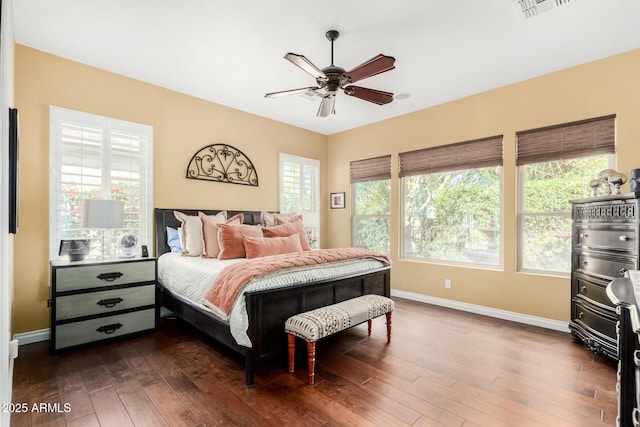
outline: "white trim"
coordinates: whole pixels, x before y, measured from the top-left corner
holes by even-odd
[[[19,333],[14,335],[14,340],[18,340],[20,346],[33,343],[39,342],[46,341],[50,339],[50,328],[38,330],[23,333]]]
[[[511,321],[563,332],[569,332],[568,323],[551,319],[498,309],[446,299],[419,294],[400,290],[391,290],[391,296],[402,298],[425,303],[454,309]]]

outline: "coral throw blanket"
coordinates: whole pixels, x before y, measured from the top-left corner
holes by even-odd
[[[358,258],[374,258],[382,261],[390,265],[391,263],[388,257],[382,254],[365,249],[357,248],[337,248],[335,249],[326,249],[298,252],[249,259],[227,266],[219,273],[204,299],[228,318],[232,306],[237,296],[245,285],[253,278],[282,269],[314,265],[322,264],[335,261]]]

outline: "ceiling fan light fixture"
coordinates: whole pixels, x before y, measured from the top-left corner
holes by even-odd
[[[331,65],[321,69],[302,55],[292,53],[288,53],[283,57],[315,78],[317,86],[267,93],[264,97],[271,98],[296,94],[301,98],[311,101],[317,97],[322,99],[317,114],[320,118],[335,114],[335,95],[341,90],[347,95],[380,105],[388,104],[393,101],[393,93],[357,86],[351,86],[350,84],[394,69],[395,58],[386,55],[380,54],[348,71],[341,67],[335,66],[333,62],[333,43],[339,36],[339,32],[335,30],[330,30],[325,33],[327,39],[331,42]]]

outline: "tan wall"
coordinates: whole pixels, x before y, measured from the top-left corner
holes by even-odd
[[[49,311],[45,305],[49,295],[48,240],[49,106],[52,105],[154,126],[154,207],[219,208],[253,210],[278,209],[278,153],[283,152],[319,159],[323,168],[321,176],[326,177],[326,136],[307,131],[77,63],[18,45],[16,51],[15,103],[20,112],[21,150],[20,181],[20,229],[15,239],[15,275],[14,334],[49,327]],[[258,172],[260,187],[251,187],[186,179],[185,174],[188,162],[193,154],[202,147],[214,143],[227,143],[242,150],[252,161]],[[323,195],[326,185],[322,182]]]
[[[330,227],[328,245],[333,246],[350,245],[351,192],[349,182],[349,161],[388,154],[392,154],[392,257],[393,263],[392,288],[400,290],[564,321],[568,321],[570,313],[570,282],[568,278],[516,273],[516,201],[515,131],[529,129],[611,114],[617,114],[617,170],[627,174],[630,169],[640,167],[640,49],[631,52],[483,93],[329,137],[329,162],[332,172],[328,178],[328,192],[347,191],[348,209],[328,211]],[[400,182],[397,178],[397,156],[400,152],[491,136],[504,134],[503,235],[504,261],[503,271],[448,266],[399,259],[400,202],[399,197]],[[445,290],[444,281],[452,278],[453,288]]]

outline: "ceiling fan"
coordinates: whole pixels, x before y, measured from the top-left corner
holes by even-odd
[[[347,95],[356,97],[380,105],[387,104],[393,101],[393,93],[352,85],[352,83],[394,69],[395,58],[386,55],[380,54],[348,71],[333,64],[333,43],[339,36],[339,31],[331,30],[326,33],[327,38],[331,43],[331,66],[320,69],[316,66],[303,55],[288,53],[283,57],[311,75],[316,79],[317,86],[267,93],[265,97],[270,98],[311,92],[323,97],[316,116],[325,117],[334,112],[335,97],[339,89]]]

